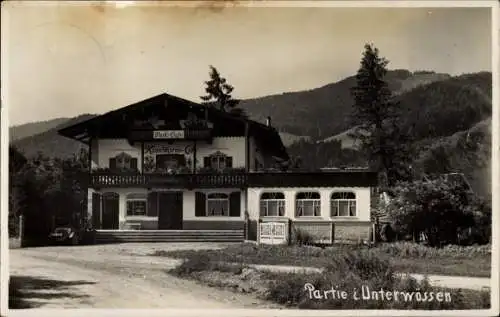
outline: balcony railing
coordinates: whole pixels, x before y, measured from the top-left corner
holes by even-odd
[[[244,173],[240,171],[236,171],[233,173],[229,172],[219,173],[171,174],[128,174],[124,173],[120,174],[115,174],[103,172],[95,172],[90,174],[90,186],[95,188],[108,187],[158,187],[182,189],[199,188],[218,188],[275,187],[372,187],[377,185],[377,178],[375,173],[363,171],[337,172],[276,172],[268,173],[264,172]]]
[[[91,186],[96,187],[150,187],[187,188],[242,188],[247,186],[247,174],[238,173],[234,174],[178,174],[174,175],[162,174],[148,174],[126,175],[94,173],[91,176]]]

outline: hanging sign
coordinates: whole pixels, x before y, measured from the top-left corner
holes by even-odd
[[[153,139],[184,139],[185,135],[184,130],[155,130],[157,131],[153,131]]]

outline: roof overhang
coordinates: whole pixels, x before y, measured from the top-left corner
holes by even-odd
[[[198,111],[206,111],[209,116],[223,120],[230,120],[236,123],[246,124],[248,128],[248,135],[260,140],[270,154],[277,156],[286,160],[290,159],[286,149],[277,130],[274,128],[252,120],[221,111],[213,107],[209,107],[171,95],[164,93],[159,95],[146,99],[119,109],[114,110],[79,123],[61,129],[57,132],[61,135],[87,144],[93,136],[99,133],[100,129],[108,127],[115,122],[121,122],[128,117],[146,112],[161,103],[172,101],[172,104],[186,106]]]

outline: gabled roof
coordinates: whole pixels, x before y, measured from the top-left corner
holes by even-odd
[[[209,107],[165,93],[158,95],[132,104],[106,113],[68,127],[59,130],[58,133],[63,136],[88,144],[91,137],[94,133],[108,129],[121,130],[119,129],[128,130],[130,120],[138,116],[144,116],[151,112],[160,108],[166,103],[177,111],[187,111],[200,114],[208,110],[207,117],[217,126],[217,122],[236,127],[243,127],[248,124],[248,131],[249,135],[254,137],[261,143],[265,150],[281,158],[288,159],[288,155],[277,130],[274,128],[252,120],[221,111],[213,107]]]

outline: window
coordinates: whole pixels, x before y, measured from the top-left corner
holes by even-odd
[[[232,166],[232,157],[228,156],[223,153],[219,151],[218,151],[213,154],[209,156],[204,158],[204,166],[207,167],[220,170],[227,168],[231,168]]]
[[[321,209],[320,194],[317,192],[301,192],[296,195],[296,217],[307,216],[321,216]]]
[[[270,192],[268,193],[263,193],[260,200],[260,216],[284,216],[285,212],[285,198],[283,193],[277,192]]]
[[[134,194],[128,194],[126,198],[127,216],[146,216],[147,214],[147,196],[148,195],[144,194],[132,193]]]
[[[137,158],[132,158],[132,156],[131,155],[124,152],[122,152],[114,157],[109,159],[109,165],[110,169],[137,169]]]
[[[186,160],[184,155],[182,154],[163,154],[159,155],[156,155],[156,168],[160,169],[164,168],[165,169],[175,169],[177,168],[186,166]]]
[[[211,194],[208,194],[207,199],[206,216],[229,216],[229,195],[222,193],[215,193]]]
[[[331,217],[356,217],[356,195],[352,192],[334,192],[331,197]]]

